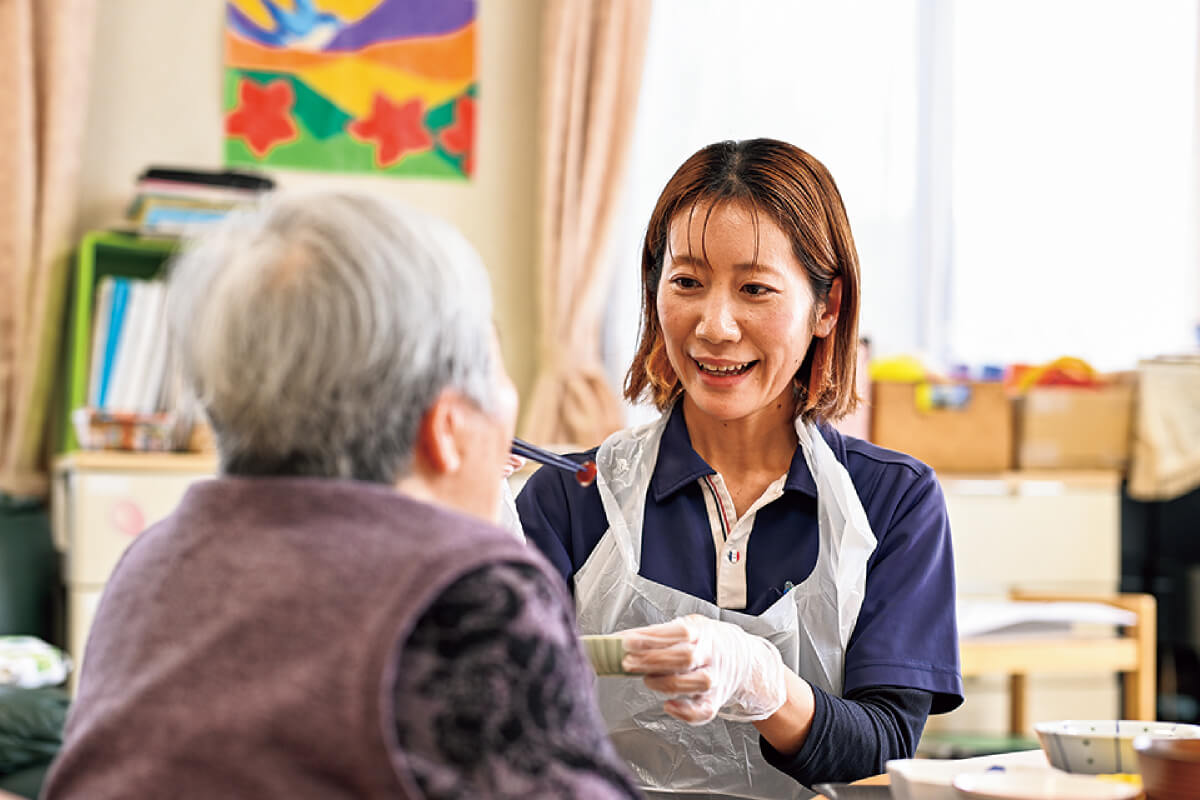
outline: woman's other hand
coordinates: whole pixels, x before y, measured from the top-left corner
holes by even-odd
[[[646,687],[670,696],[663,709],[673,717],[694,725],[710,722],[717,715],[733,721],[765,720],[779,710],[787,698],[786,668],[777,649],[767,640],[747,633],[738,626],[699,615],[688,615],[668,622],[626,631],[622,633],[626,653],[622,665],[626,671],[643,674]]]

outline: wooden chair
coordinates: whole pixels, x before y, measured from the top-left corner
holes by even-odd
[[[1150,720],[1155,718],[1156,603],[1153,597],[1145,594],[1077,595],[1013,592],[1012,600],[1034,602],[1100,602],[1134,612],[1137,622],[1123,629],[1124,635],[1090,638],[1086,637],[1040,638],[990,640],[985,637],[960,641],[961,668],[964,677],[993,673],[1007,673],[1009,677],[1009,732],[1016,737],[1028,731],[1027,704],[1027,675],[1032,673],[1118,672],[1123,674],[1123,719]]]

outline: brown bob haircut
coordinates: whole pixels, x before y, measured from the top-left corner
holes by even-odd
[[[642,252],[642,322],[638,348],[626,377],[624,396],[632,402],[650,400],[663,411],[682,393],[682,387],[668,359],[657,310],[657,293],[667,250],[670,225],[682,215],[693,215],[698,205],[708,205],[708,216],[719,204],[734,203],[748,206],[756,221],[764,214],[790,238],[795,256],[805,269],[815,299],[814,308],[816,315],[827,305],[834,278],[841,278],[841,300],[836,327],[827,337],[814,339],[794,380],[795,413],[807,419],[837,420],[854,410],[858,401],[855,386],[860,288],[859,265],[851,230],[840,194],[829,171],[812,155],[784,141],[763,138],[720,142],[705,147],[687,159],[666,184],[649,221]]]

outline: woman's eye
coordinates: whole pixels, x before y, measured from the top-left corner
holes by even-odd
[[[685,276],[677,276],[671,279],[671,282],[681,289],[694,289],[699,287],[700,285],[699,281],[693,278]]]
[[[743,291],[744,291],[752,296],[762,296],[771,293],[773,290],[769,287],[758,284],[748,284],[743,287]]]

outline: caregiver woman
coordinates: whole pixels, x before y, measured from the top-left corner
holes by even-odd
[[[626,398],[651,400],[663,413],[657,422],[610,436],[597,450],[598,480],[585,489],[560,470],[537,471],[517,500],[524,531],[571,583],[582,633],[626,631],[624,668],[645,677],[600,679],[600,704],[616,747],[647,790],[714,792],[754,798],[809,797],[805,786],[881,773],[887,759],[911,757],[928,715],[952,710],[963,701],[958,666],[951,539],[943,497],[932,469],[912,458],[841,434],[829,425],[853,409],[860,267],[840,194],[823,164],[784,141],[760,139],[714,144],[692,155],[669,180],[650,219],[642,254],[643,322],[638,351],[627,376]]]

